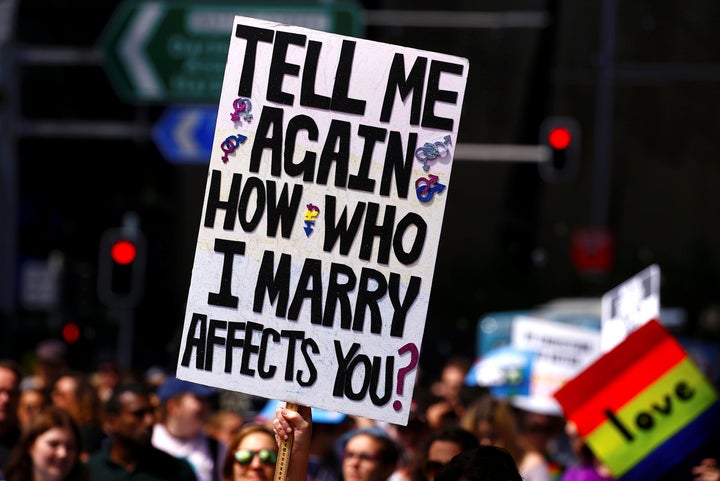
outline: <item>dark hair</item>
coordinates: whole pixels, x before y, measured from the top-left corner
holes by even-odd
[[[107,415],[120,415],[122,411],[123,405],[121,398],[125,393],[131,393],[143,396],[148,396],[151,394],[151,390],[146,386],[139,382],[129,382],[117,386],[113,391],[111,395],[104,405],[104,413]]]
[[[57,386],[62,379],[68,379],[72,380],[74,384],[73,393],[76,400],[74,404],[66,408],[73,416],[80,425],[87,424],[97,426],[101,426],[101,410],[102,404],[97,392],[86,374],[80,371],[72,370],[63,370],[55,376],[51,383],[51,397]]]
[[[35,416],[30,424],[24,431],[20,439],[13,449],[3,470],[6,481],[25,481],[33,478],[33,463],[30,453],[30,449],[39,436],[54,428],[68,429],[72,434],[76,444],[76,456],[73,466],[64,481],[88,481],[90,477],[86,467],[80,459],[80,455],[82,447],[82,440],[79,428],[73,417],[64,409],[54,406],[47,406]]]
[[[478,439],[475,434],[463,428],[457,427],[448,427],[436,433],[429,438],[426,443],[427,450],[433,442],[440,441],[447,441],[452,442],[461,447],[462,451],[470,450],[479,446],[480,444]]]
[[[352,438],[361,435],[366,435],[371,437],[377,441],[380,445],[379,455],[381,464],[385,466],[395,466],[399,461],[402,452],[398,443],[392,438],[388,434],[384,429],[378,426],[369,426],[371,427],[359,428],[351,431],[345,434],[341,440],[342,450],[344,451],[347,444]]]
[[[465,451],[457,455],[436,474],[435,481],[523,481],[516,464],[509,452],[505,448],[489,445],[482,445],[476,448]]]
[[[13,372],[16,378],[16,385],[19,387],[24,375],[21,365],[15,361],[10,359],[0,359],[0,368],[4,368],[9,370]]]
[[[410,475],[411,480],[416,481],[423,481],[429,478],[426,473],[426,463],[428,460],[429,452],[432,445],[437,442],[450,442],[455,444],[459,447],[460,451],[466,451],[477,447],[481,444],[475,434],[461,427],[447,427],[431,435],[424,443],[422,454],[413,464]]]

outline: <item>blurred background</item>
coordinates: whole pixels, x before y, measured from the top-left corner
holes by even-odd
[[[374,0],[351,2],[235,2],[0,0],[0,356],[21,358],[45,338],[65,339],[71,359],[92,366],[113,355],[129,368],[160,365],[173,369],[176,361],[207,172],[204,140],[212,130],[226,52],[233,13],[287,21],[378,41],[466,57],[470,68],[426,327],[421,362],[429,372],[451,353],[475,356],[478,323],[490,313],[532,309],[558,299],[582,300],[591,311],[604,293],[654,263],[662,270],[661,301],[685,336],[717,336],[720,300],[720,163],[718,153],[720,134],[720,33],[714,20],[720,18],[720,3],[706,0],[596,1]],[[119,299],[107,294],[111,244],[123,225],[137,239],[136,264]],[[555,117],[570,130],[571,146],[561,159],[538,162],[538,146],[545,145],[542,122]]]

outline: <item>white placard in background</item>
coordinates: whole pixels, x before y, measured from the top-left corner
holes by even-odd
[[[653,264],[603,295],[601,301],[601,347],[604,353],[609,351],[626,338],[628,334],[652,319],[660,320],[660,269],[658,265]]]
[[[600,356],[600,334],[597,329],[526,316],[518,316],[513,322],[511,338],[511,345],[517,349],[530,350],[537,353],[533,363],[530,381],[530,392],[528,398],[518,397],[513,401],[517,406],[557,414],[562,412],[559,404],[553,397],[554,392],[571,379],[580,373]]]

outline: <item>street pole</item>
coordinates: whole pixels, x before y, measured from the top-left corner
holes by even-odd
[[[117,346],[117,365],[122,369],[130,369],[132,365],[135,328],[135,310],[142,296],[144,285],[146,254],[146,243],[144,235],[140,229],[140,220],[136,212],[127,212],[123,217],[122,226],[118,228],[109,228],[101,235],[98,263],[97,288],[99,300],[108,307],[108,317],[115,321],[118,329]]]
[[[9,333],[15,332],[15,277],[17,265],[17,188],[18,180],[15,147],[14,127],[17,110],[16,72],[13,51],[15,18],[17,7],[17,0],[0,0],[0,320],[7,319],[2,328]],[[0,351],[9,350],[13,347],[11,334],[5,336]]]
[[[612,136],[614,93],[615,59],[616,0],[603,0],[602,5],[600,29],[597,79],[596,92],[595,129],[592,188],[591,219],[594,226],[606,227],[608,223],[608,215],[612,161]]]
[[[124,370],[128,370],[132,368],[133,351],[135,324],[135,310],[131,307],[119,307],[109,310],[108,315],[116,321],[118,328],[118,337],[116,358],[117,366]]]

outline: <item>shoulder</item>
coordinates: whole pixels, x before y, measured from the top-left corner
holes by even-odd
[[[179,481],[192,480],[196,479],[193,469],[189,462],[184,459],[178,458],[160,449],[150,446],[144,454],[144,460],[147,464],[167,472],[168,474],[173,473],[173,475],[168,477]]]
[[[528,452],[523,458],[521,465],[519,469],[525,480],[532,481],[549,481],[552,479],[547,461],[545,459],[540,453],[532,452]]]
[[[163,450],[173,452],[181,444],[179,441],[169,434],[166,427],[161,422],[154,425],[151,441],[152,445]]]
[[[105,448],[101,448],[101,449],[92,454],[86,462],[85,465],[92,479],[101,479],[110,477],[112,473],[117,473],[124,470],[123,468],[113,462],[110,458],[108,450]]]
[[[521,463],[522,468],[526,470],[530,470],[543,467],[546,468],[548,467],[548,463],[542,454],[534,451],[527,451],[523,457]]]
[[[184,459],[176,457],[172,455],[161,449],[157,448],[153,446],[147,446],[143,454],[143,458],[148,460],[152,460],[157,462],[180,465],[184,464],[188,464]]]
[[[103,447],[91,454],[86,463],[88,465],[94,465],[102,463],[110,459],[109,456],[109,451],[107,447]]]

